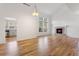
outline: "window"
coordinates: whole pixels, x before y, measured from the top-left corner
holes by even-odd
[[[39,17],[39,32],[43,32],[43,18],[41,17]]]
[[[41,17],[39,17],[39,32],[47,32],[48,27],[48,23],[47,18]]]

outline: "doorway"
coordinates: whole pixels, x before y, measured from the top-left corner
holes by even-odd
[[[16,20],[7,20],[5,21],[6,25],[5,27],[5,31],[6,35],[5,33],[6,42],[10,42],[16,40],[16,33],[17,35],[16,31],[17,33],[16,28]]]

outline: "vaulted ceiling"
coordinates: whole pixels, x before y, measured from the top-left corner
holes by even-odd
[[[70,10],[74,12],[74,14],[78,14],[79,16],[79,3],[66,3],[66,4]]]
[[[34,6],[33,8],[34,4],[35,3],[31,4],[33,3],[27,3],[33,6],[32,7],[26,6],[21,3],[1,3],[0,6],[0,16],[5,16],[3,17],[8,16],[14,16],[14,17],[19,15],[20,14],[24,14],[22,13],[27,14],[31,14],[33,12]],[[58,9],[59,11],[59,8],[63,6],[64,5],[65,5],[71,10],[78,13],[79,11],[79,4],[77,3],[73,4],[75,3],[72,4],[72,3],[67,4],[63,3],[37,3],[36,6],[37,4],[37,8],[39,12],[44,13],[49,15],[54,14]]]
[[[29,4],[33,6],[31,7],[27,6],[22,4],[23,3],[2,3],[4,4],[0,4],[0,14],[3,15],[7,16],[8,15],[16,15],[24,13],[29,14],[31,14],[33,12],[34,8],[34,6],[33,8],[34,4]],[[38,11],[42,13],[49,14],[51,14],[57,10],[62,4],[60,3],[38,3],[37,6]]]

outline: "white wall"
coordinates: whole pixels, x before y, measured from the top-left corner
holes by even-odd
[[[52,15],[52,26],[53,24],[52,31],[53,29],[52,33],[54,34],[55,25],[56,26],[63,26],[67,25],[66,31],[67,30],[66,34],[71,37],[78,38],[79,38],[79,15],[75,15],[66,5],[63,5],[53,17]]]
[[[35,17],[30,14],[21,14],[23,15],[18,17],[20,18],[17,19],[17,38],[18,40],[27,39],[34,38],[40,35],[48,35],[50,32],[50,26],[49,28],[50,24],[50,22],[49,20],[48,28],[49,26],[48,31],[48,32],[43,33],[39,33],[39,27],[38,23],[39,25],[39,21],[38,17]],[[49,17],[47,18],[50,20]]]
[[[20,16],[17,20],[17,38],[18,40],[27,39],[31,38],[36,37],[38,31],[37,30],[37,19],[34,19],[36,18],[28,14]]]
[[[0,18],[0,44],[5,43],[5,20],[2,18]]]

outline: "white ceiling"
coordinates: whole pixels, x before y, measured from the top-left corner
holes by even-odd
[[[71,11],[76,14],[79,14],[79,3],[66,3],[66,4]]]
[[[79,10],[79,3],[66,3],[66,4],[71,10],[75,11]]]
[[[38,10],[41,12],[43,12],[47,14],[51,14],[55,12],[62,4],[60,3],[39,3],[38,5],[37,3]]]
[[[31,7],[26,6],[21,3],[3,3],[1,4],[0,5],[0,15],[7,16],[7,15],[11,16],[12,15],[13,16],[24,13],[31,14],[33,11],[34,7],[33,6],[35,5],[33,4],[30,5],[34,5]],[[57,10],[62,4],[60,3],[38,3],[37,6],[38,12],[41,12],[47,14],[51,14]]]
[[[0,6],[0,16],[14,16],[14,17],[19,15],[20,14],[24,13],[25,14],[31,14],[33,12],[34,6],[33,8],[34,4],[35,3],[31,4],[33,3],[28,3],[33,6],[31,7],[26,6],[21,3],[1,3]],[[37,6],[38,11],[46,14],[50,15],[57,11],[60,7],[63,7],[61,6],[65,3],[38,3],[36,4]],[[70,3],[68,4],[66,4],[70,10],[73,10],[75,12],[79,11],[79,4],[77,3],[72,3],[74,4]]]
[[[57,11],[58,9],[64,5],[65,5],[72,11],[74,12],[72,13],[79,13],[79,3],[38,3],[37,5],[36,3],[38,10],[39,11],[50,15]],[[33,6],[36,4],[29,4]]]

